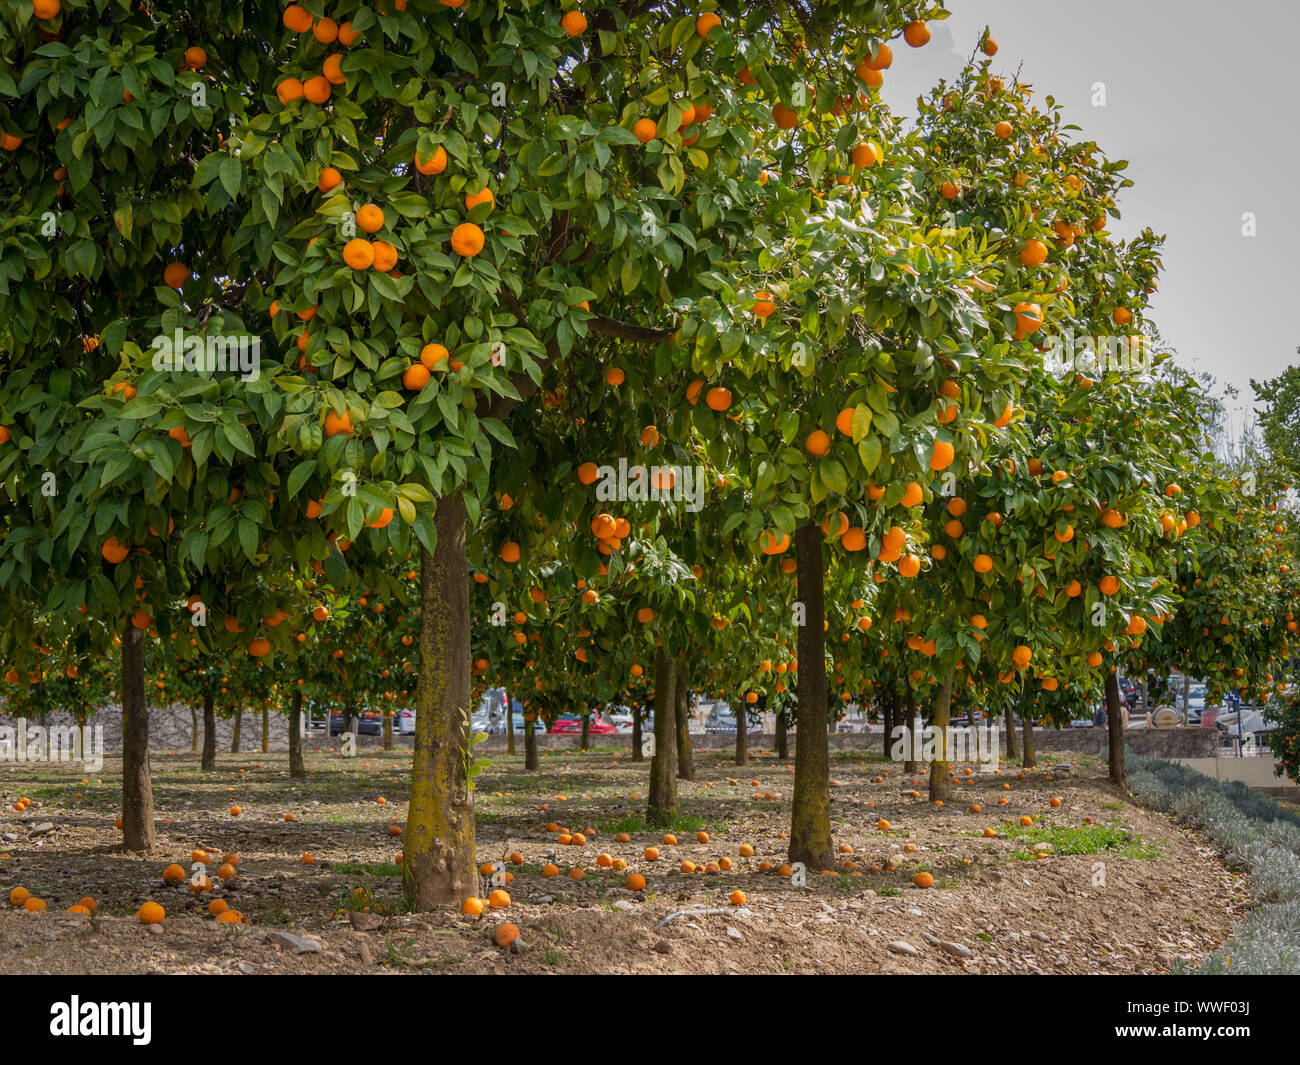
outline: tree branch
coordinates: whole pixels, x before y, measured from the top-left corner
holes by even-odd
[[[658,343],[670,340],[677,330],[641,326],[621,321],[596,312],[588,323],[590,330],[599,334],[642,343]]]

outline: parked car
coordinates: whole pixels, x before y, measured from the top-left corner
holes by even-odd
[[[404,708],[396,712],[394,723],[394,730],[397,735],[413,735],[415,731],[415,720],[416,716],[415,711],[408,708]]]
[[[737,730],[737,720],[734,713],[728,710],[716,710],[706,719],[705,730],[706,734],[735,734]],[[750,723],[747,728],[747,734],[762,734],[761,723]]]
[[[358,735],[382,735],[383,715],[377,710],[363,710],[353,714],[353,727]],[[345,716],[342,710],[335,710],[331,713],[329,735],[334,736],[344,733],[346,725]]]
[[[551,734],[580,734],[582,730],[582,720],[580,716],[575,714],[562,714],[553,723],[550,730]],[[618,732],[618,728],[607,719],[598,714],[591,714],[590,718],[589,735],[613,734]]]

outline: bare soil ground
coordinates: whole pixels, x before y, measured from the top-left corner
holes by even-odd
[[[403,912],[398,855],[407,796],[409,752],[309,755],[306,781],[289,780],[283,755],[222,755],[215,773],[202,774],[193,755],[154,755],[159,850],[147,858],[124,853],[114,821],[120,805],[119,765],[111,759],[91,778],[75,765],[0,764],[0,903],[19,885],[49,905],[42,914],[0,906],[0,973],[761,973],[939,972],[1153,973],[1198,960],[1222,941],[1251,900],[1248,880],[1227,868],[1197,835],[1119,795],[1095,758],[1054,754],[1025,775],[1005,761],[998,775],[961,775],[949,804],[929,804],[923,778],[861,751],[832,755],[834,841],[852,848],[835,870],[783,878],[793,765],[762,751],[738,768],[727,753],[697,753],[697,780],[681,783],[676,845],[642,824],[649,763],[633,763],[626,751],[544,752],[540,773],[524,774],[520,757],[495,756],[477,791],[479,862],[497,862],[518,850],[508,909],[471,919],[450,908],[420,915]],[[239,854],[238,876],[206,892],[163,884],[163,868],[203,848]],[[597,865],[601,852],[624,860],[648,882],[639,894],[623,887],[625,875]],[[527,950],[497,949],[490,933],[506,919],[519,926]],[[221,925],[206,913],[212,898],[223,898],[251,923]],[[163,904],[168,919],[151,931],[132,916],[146,899]],[[718,874],[680,872],[683,859],[701,866],[726,856],[733,867]],[[559,846],[547,823],[587,835],[585,846]],[[87,894],[99,904],[91,919],[65,912]],[[912,878],[922,869],[933,873],[934,888],[918,888]],[[279,931],[315,941],[304,954]],[[741,907],[727,902],[736,887],[748,897]],[[33,800],[25,814],[11,809],[20,796]],[[541,875],[550,861],[560,868],[558,878]],[[658,861],[645,860],[648,845],[662,851]]]

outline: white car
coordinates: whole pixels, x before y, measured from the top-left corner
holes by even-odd
[[[401,709],[396,712],[394,724],[397,735],[413,735],[415,731],[415,711],[408,709]]]

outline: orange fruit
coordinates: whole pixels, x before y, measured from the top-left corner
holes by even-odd
[[[296,33],[304,33],[311,30],[314,21],[311,15],[302,8],[296,4],[290,4],[286,9],[282,17],[285,27]]]
[[[337,415],[331,410],[326,416],[324,427],[325,434],[330,437],[342,434],[351,435],[354,431],[351,421],[349,412],[345,410],[342,416]]]
[[[880,148],[873,142],[864,142],[855,146],[850,154],[854,166],[860,168],[868,168],[880,162],[881,158]]]
[[[920,888],[927,888],[932,887],[934,883],[934,879],[931,873],[923,871],[918,873],[914,877],[914,884]]]
[[[375,263],[375,248],[372,243],[361,238],[353,238],[344,246],[343,257],[345,264],[355,270],[364,270],[369,268]]]
[[[448,162],[448,157],[444,148],[440,145],[435,150],[433,156],[426,160],[421,160],[417,150],[414,162],[417,169],[422,175],[436,175],[441,173],[446,169]]]
[[[920,48],[930,41],[931,34],[925,21],[915,20],[907,25],[903,35],[905,40],[911,47]]]
[[[498,926],[493,933],[494,937],[494,941],[499,947],[508,948],[515,940],[519,938],[520,933],[518,927],[512,923],[505,923]]]
[[[657,124],[653,119],[647,118],[641,118],[634,124],[633,133],[642,144],[648,143],[657,137]]]
[[[367,234],[373,234],[383,228],[385,220],[383,210],[373,204],[366,204],[356,210],[355,219],[357,227]]]
[[[482,251],[485,243],[485,237],[482,229],[474,223],[466,222],[456,226],[451,235],[451,247],[457,254],[467,258],[476,256]]]
[[[629,891],[638,892],[644,890],[646,883],[644,876],[638,873],[632,873],[624,880],[624,885]]]
[[[410,365],[404,372],[402,376],[402,383],[407,390],[420,391],[431,381],[431,375],[428,369],[421,363],[417,362]]]
[[[588,21],[585,15],[579,11],[568,11],[561,18],[560,23],[567,36],[574,37],[581,35],[587,29]]]
[[[306,80],[303,84],[303,95],[309,102],[319,105],[326,103],[332,94],[332,86],[329,80],[322,75],[316,75]]]
[[[158,924],[162,923],[165,917],[165,909],[160,905],[152,901],[148,901],[140,907],[137,915],[141,924]]]
[[[953,445],[946,441],[936,440],[933,447],[930,462],[930,468],[935,471],[940,471],[947,468],[954,461],[955,453]]]
[[[695,24],[697,35],[701,37],[707,37],[711,30],[721,25],[721,18],[714,12],[708,12],[698,17]]]
[[[281,103],[286,106],[290,103],[303,97],[304,91],[303,83],[297,77],[288,77],[276,86],[276,94]]]
[[[490,209],[495,206],[495,199],[491,189],[485,188],[477,193],[467,193],[465,197],[466,210],[471,210],[480,204],[487,203]]]
[[[399,254],[395,246],[387,241],[380,240],[372,242],[373,258],[373,268],[378,271],[383,272],[391,271],[397,265]]]

